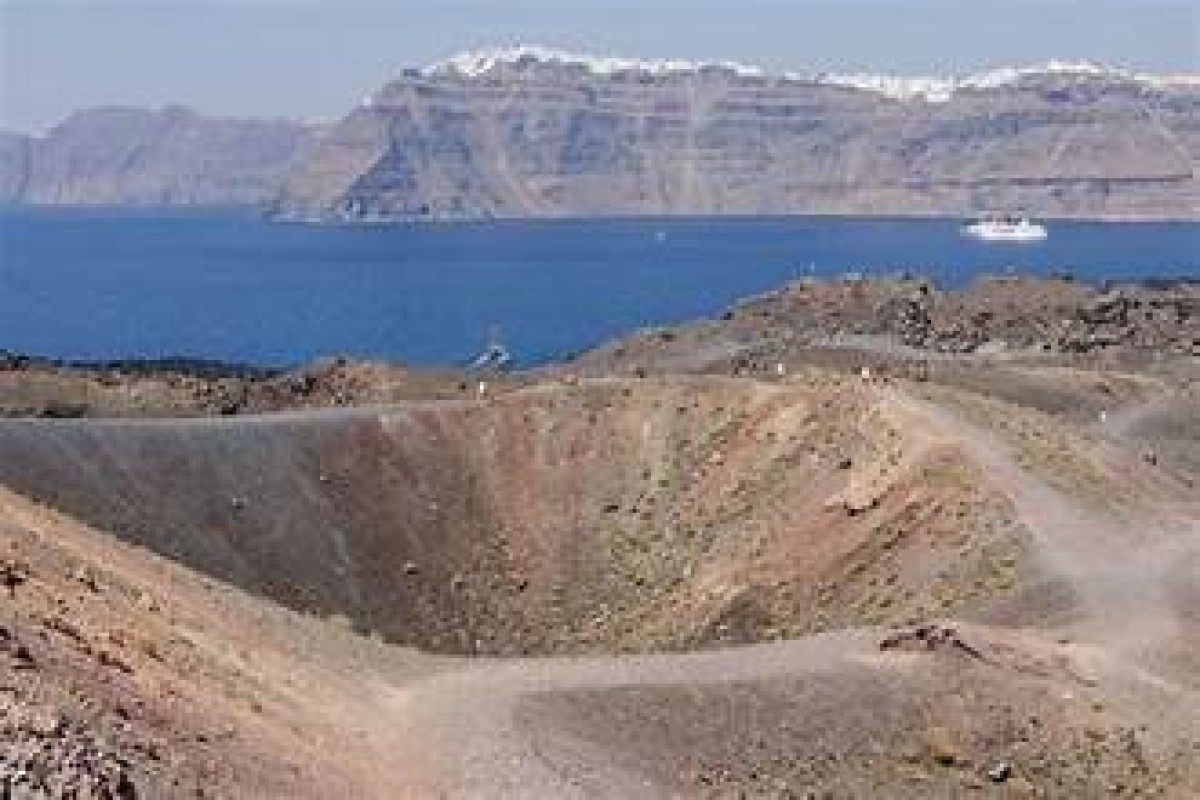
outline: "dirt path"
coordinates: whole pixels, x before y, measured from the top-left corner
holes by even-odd
[[[1076,633],[1118,651],[1147,651],[1164,641],[1198,638],[1189,621],[1181,617],[1176,589],[1200,583],[1200,522],[1179,514],[1166,514],[1163,508],[1149,508],[1133,522],[1102,515],[1053,487],[1018,463],[1009,444],[955,412],[899,392],[891,392],[891,403],[926,420],[927,425],[951,440],[982,468],[987,480],[1009,498],[1021,522],[1026,526],[1048,571],[1066,581],[1075,594],[1084,618]]]
[[[1105,436],[1111,439],[1118,440],[1126,438],[1137,425],[1167,407],[1166,403],[1159,401],[1149,401],[1151,402],[1136,403],[1105,414],[1101,422],[1101,430]]]
[[[505,661],[462,662],[462,667],[392,689],[381,696],[380,713],[396,721],[401,739],[419,743],[441,768],[440,796],[505,798],[532,797],[579,798],[660,798],[671,795],[669,787],[658,785],[647,775],[625,768],[581,742],[553,736],[552,753],[545,751],[545,737],[532,735],[520,720],[522,704],[540,697],[634,687],[645,689],[743,684],[781,679],[804,680],[806,676],[836,675],[848,665],[876,660],[878,633],[871,631],[842,631],[794,641],[687,654],[582,658],[546,658]]]

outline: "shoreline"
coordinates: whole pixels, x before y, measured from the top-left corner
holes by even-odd
[[[59,357],[8,349],[0,341],[0,373],[28,368],[40,368],[70,371],[111,372],[133,376],[151,376],[169,374],[206,379],[270,380],[295,372],[327,364],[372,363],[424,373],[471,374],[465,363],[413,363],[379,354],[358,354],[330,351],[291,363],[281,364],[246,362],[196,355],[171,353],[149,356],[115,355],[103,358]],[[1200,276],[1151,276],[1131,278],[1120,277],[1097,280],[1075,276],[1069,269],[1047,274],[981,272],[960,288],[949,287],[942,281],[923,273],[898,269],[879,273],[846,272],[835,276],[799,276],[762,291],[738,297],[713,315],[678,321],[638,325],[593,343],[585,348],[543,360],[521,364],[513,373],[523,374],[565,367],[582,357],[616,342],[645,333],[715,321],[732,312],[778,294],[798,285],[827,285],[840,283],[885,284],[899,281],[925,284],[939,292],[963,294],[978,290],[980,283],[1042,281],[1067,283],[1103,294],[1115,290],[1167,291],[1181,288],[1200,287]]]
[[[333,354],[286,366],[250,364],[184,356],[153,358],[61,359],[33,356],[0,349],[0,416],[229,415],[332,406],[379,405],[415,399],[460,399],[502,392],[548,379],[624,374],[634,375],[703,373],[772,378],[805,361],[832,362],[852,372],[881,361],[957,363],[974,369],[997,359],[1010,363],[1117,364],[1195,360],[1200,351],[1195,319],[1200,305],[1200,278],[1149,278],[1092,282],[1064,277],[982,274],[964,288],[943,288],[935,281],[908,272],[885,277],[794,278],[762,293],[745,295],[714,314],[670,324],[633,327],[578,351],[541,362],[515,365],[511,370],[471,370],[463,364],[416,365],[384,358]]]
[[[735,222],[750,221],[822,220],[855,221],[960,221],[977,218],[983,212],[949,213],[907,213],[900,211],[861,212],[824,211],[745,214],[741,213],[715,214],[691,213],[615,213],[512,215],[499,214],[488,215],[384,217],[376,219],[350,220],[331,217],[303,217],[272,213],[270,208],[248,205],[208,205],[202,204],[156,205],[97,203],[19,202],[0,204],[0,212],[28,210],[73,211],[90,211],[152,215],[156,214],[188,216],[213,213],[252,218],[278,224],[322,228],[356,228],[397,227],[411,225],[466,225],[491,223],[556,222],[654,222],[730,220]],[[1192,215],[1180,214],[1030,214],[1036,219],[1049,222],[1085,223],[1200,225],[1200,211]]]
[[[0,373],[32,367],[68,371],[110,372],[134,376],[176,375],[205,379],[271,380],[291,373],[328,364],[374,363],[422,373],[471,374],[465,363],[413,363],[379,354],[358,354],[330,351],[287,364],[245,362],[204,356],[172,353],[149,356],[115,355],[103,358],[57,357],[8,349],[0,342]],[[923,273],[897,269],[878,273],[846,272],[838,276],[797,277],[762,291],[738,297],[713,315],[660,324],[649,323],[632,327],[574,352],[564,353],[552,358],[523,364],[513,370],[513,374],[525,374],[569,366],[581,357],[619,341],[648,332],[666,330],[718,320],[736,310],[777,295],[797,285],[824,285],[852,283],[880,285],[896,282],[924,284],[939,292],[965,294],[975,291],[984,283],[1038,281],[1067,283],[1103,294],[1116,290],[1166,291],[1200,286],[1200,276],[1153,276],[1096,280],[1078,277],[1069,270],[1062,270],[1046,275],[982,272],[960,288],[948,287],[944,282]]]

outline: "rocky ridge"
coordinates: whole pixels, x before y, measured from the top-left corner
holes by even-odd
[[[734,305],[717,319],[666,328],[644,330],[580,355],[569,368],[585,372],[657,372],[681,369],[762,375],[819,357],[826,366],[847,365],[856,370],[877,362],[893,370],[902,365],[920,375],[936,364],[985,369],[998,363],[1146,363],[1158,359],[1184,361],[1200,354],[1200,285],[1192,281],[1130,282],[1098,285],[1063,277],[984,276],[963,289],[943,289],[920,277],[869,278],[852,276],[831,280],[800,280]]]
[[[155,110],[127,107],[103,107],[76,112],[41,136],[0,134],[0,203],[60,205],[209,206],[261,206],[269,201],[304,145],[318,132],[316,126],[285,120],[226,119],[205,117],[179,105]]]
[[[0,417],[36,417],[64,419],[89,416],[126,417],[225,416],[299,409],[375,405],[412,401],[460,399],[477,395],[479,376],[456,370],[415,370],[394,364],[336,358],[322,360],[290,370],[268,369],[215,362],[197,362],[184,359],[144,360],[104,363],[63,362],[0,351]],[[494,395],[526,383],[520,376],[487,375],[487,391]]]
[[[214,120],[174,106],[158,111],[110,107],[79,112],[41,137],[0,134],[0,202],[55,204],[253,205],[281,218],[328,222],[380,222],[417,219],[615,215],[888,214],[963,215],[1020,208],[1044,216],[1197,219],[1200,199],[1195,166],[1200,158],[1200,83],[1194,75],[1156,76],[1084,63],[1058,62],[947,78],[819,73],[778,73],[742,64],[591,57],[532,46],[463,54],[427,67],[405,70],[335,123],[317,126],[285,121]]]
[[[288,178],[274,207],[278,216],[345,221],[461,217],[579,216],[613,214],[967,214],[1018,206],[1038,215],[1196,218],[1198,204],[1195,166],[1200,148],[1200,87],[1190,77],[1159,78],[1084,64],[1057,64],[948,79],[907,79],[879,76],[774,74],[741,64],[594,58],[540,48],[515,48],[459,56],[425,69],[410,69],[373,94],[322,138]]]
[[[942,77],[855,73],[782,71],[775,74],[777,80],[848,88],[874,92],[894,100],[922,100],[928,102],[945,102],[958,90],[994,89],[1018,84],[1027,79],[1057,75],[1096,78],[1162,89],[1184,89],[1200,85],[1200,77],[1192,75],[1157,75],[1114,68],[1092,62],[1051,60],[1046,63],[1023,67],[1004,67],[971,74]],[[723,73],[742,78],[770,78],[772,73],[760,67],[732,61],[705,62],[680,59],[637,59],[589,55],[540,46],[519,45],[461,53],[422,69],[425,75],[475,78],[538,65],[549,65],[591,75],[633,74],[660,77],[668,75],[696,76],[703,73]]]

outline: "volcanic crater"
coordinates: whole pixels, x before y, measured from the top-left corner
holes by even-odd
[[[395,408],[334,410],[253,418],[8,422],[0,430],[0,481],[108,531],[219,579],[309,613],[345,617],[356,630],[440,654],[527,655],[673,650],[770,640],[847,624],[888,622],[973,608],[1014,589],[1025,545],[1002,498],[974,485],[974,466],[951,445],[928,440],[889,410],[880,391],[849,378],[814,373],[809,380],[775,384],[719,377],[547,383],[482,402],[430,402]],[[964,558],[953,542],[968,538],[974,550]]]

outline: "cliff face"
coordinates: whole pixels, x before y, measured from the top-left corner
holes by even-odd
[[[1200,198],[1195,166],[1200,157],[1200,85],[1191,80],[1163,80],[1078,65],[1014,71],[951,82],[907,82],[863,76],[771,76],[735,65],[574,61],[558,55],[512,54],[454,60],[426,70],[410,70],[369,99],[316,142],[284,184],[273,210],[283,217],[342,219],[633,214],[962,213],[1020,207],[1041,215],[1197,217]]]
[[[42,137],[4,135],[0,140],[0,200],[37,204],[107,204],[161,206],[186,205],[258,205],[269,202],[303,144],[313,135],[313,127],[294,122],[206,118],[178,106],[156,111],[132,108],[106,107],[77,112]]]
[[[32,141],[28,136],[0,131],[0,203],[14,203],[20,200],[25,181],[29,158],[29,151]]]
[[[946,80],[844,75],[775,75],[742,65],[594,59],[532,48],[461,56],[423,70],[407,70],[335,125],[322,128],[293,122],[209,119],[175,106],[158,111],[108,107],[77,113],[40,138],[0,133],[0,202],[167,205],[259,205],[279,217],[326,221],[461,217],[676,214],[966,214],[1023,209],[1037,215],[1200,218],[1200,77],[1156,78],[1083,64],[1054,64]]]

